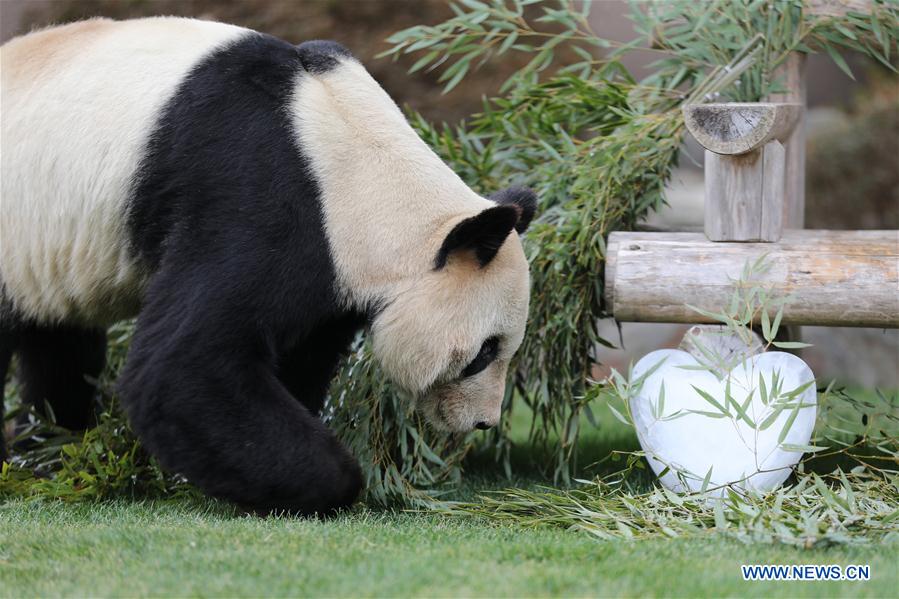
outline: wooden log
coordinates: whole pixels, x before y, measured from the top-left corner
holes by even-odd
[[[803,106],[798,103],[715,103],[711,104],[691,104],[683,106],[686,127],[703,147],[718,154],[729,155],[745,154],[761,148],[772,140],[786,140],[802,112]]]
[[[667,233],[613,232],[608,239],[605,279],[606,307],[618,321],[702,323],[712,321],[685,306],[690,304],[709,311],[720,311],[727,306],[745,263],[766,254],[771,269],[757,280],[775,296],[792,295],[794,299],[784,309],[782,324],[899,328],[899,231],[831,231],[787,230],[779,243],[711,243],[700,233]]]

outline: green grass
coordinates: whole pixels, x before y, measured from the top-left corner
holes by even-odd
[[[473,519],[409,512],[373,511],[363,507],[329,521],[241,516],[226,505],[206,500],[180,499],[154,502],[67,503],[13,500],[0,505],[0,597],[61,596],[548,596],[847,596],[895,597],[899,582],[899,544],[800,549],[781,545],[747,545],[715,534],[691,539],[656,538],[638,541],[600,541],[584,533],[548,528],[531,529],[492,524]],[[870,564],[873,580],[865,582],[743,582],[740,564]],[[541,482],[534,473],[534,454],[520,448],[513,455],[520,477],[511,482],[497,477],[495,465],[484,456],[473,460],[465,484],[450,495],[456,499],[472,499],[479,491],[511,485],[533,486]],[[611,448],[634,449],[632,432],[603,418],[603,429],[585,435],[582,455],[606,456]]]
[[[476,521],[410,513],[374,513],[364,510],[329,521],[241,517],[215,504],[184,501],[66,505],[54,502],[29,504],[16,501],[0,507],[0,595],[11,597],[63,595],[120,596],[250,595],[387,596],[532,596],[536,595],[669,596],[894,596],[899,584],[896,547],[837,548],[803,551],[780,546],[750,546],[720,538],[602,543],[582,534],[550,529],[527,530],[483,525]],[[738,567],[744,563],[799,563],[871,564],[871,582],[743,582]]]

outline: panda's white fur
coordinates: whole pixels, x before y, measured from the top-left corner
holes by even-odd
[[[393,378],[407,388],[418,391],[429,389],[443,377],[452,378],[475,356],[483,340],[495,334],[504,337],[498,364],[506,364],[522,340],[528,307],[528,272],[521,246],[515,239],[503,244],[494,260],[481,271],[464,258],[450,263],[445,272],[434,272],[433,259],[446,235],[458,222],[494,205],[474,192],[433,153],[409,125],[396,105],[359,62],[343,58],[337,68],[313,78],[300,77],[292,105],[300,146],[307,152],[322,190],[325,223],[342,286],[350,302],[359,306],[378,301],[388,305],[371,326],[376,354]],[[506,369],[491,369],[480,376],[495,378],[486,385],[491,393],[466,393],[466,413],[457,414],[460,422],[446,423],[453,428],[464,428],[470,421],[498,422]]]
[[[310,158],[316,175],[322,186],[326,223],[342,282],[354,302],[363,303],[376,299],[399,280],[431,268],[432,258],[454,220],[471,215],[494,205],[475,193],[432,152],[408,124],[396,105],[360,63],[343,58],[339,67],[318,76],[299,78],[292,108],[300,142]],[[358,247],[373,248],[371,252],[357,252]]]
[[[39,31],[11,40],[0,49],[0,105],[2,186],[0,190],[0,278],[19,313],[41,322],[78,321],[109,324],[136,311],[144,278],[127,248],[124,206],[145,146],[162,109],[190,69],[213,50],[249,32],[245,29],[219,23],[177,18],[162,17],[118,22],[106,19],[95,19]]]

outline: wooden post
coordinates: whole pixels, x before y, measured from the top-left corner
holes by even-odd
[[[771,94],[768,98],[769,102],[797,104],[802,107],[792,128],[784,142],[785,148],[783,221],[785,228],[804,228],[805,196],[806,110],[806,79],[805,75],[806,61],[804,53],[793,52],[775,72],[774,77],[781,80],[789,91],[782,94]]]
[[[786,90],[783,94],[770,94],[768,100],[774,102],[787,102],[800,104],[801,108],[797,121],[785,142],[784,189],[783,220],[784,226],[791,229],[803,229],[805,220],[805,177],[807,88],[806,81],[806,54],[793,52],[773,74],[774,78],[781,80]],[[802,337],[801,327],[795,325],[784,328],[783,335],[785,340],[800,341]]]
[[[728,157],[718,155],[706,149],[705,166],[705,233],[711,241],[778,241],[782,235],[784,149],[776,139],[761,148],[746,154]]]
[[[787,139],[802,111],[801,104],[767,103],[688,104],[683,109],[687,128],[705,149],[705,233],[711,241],[778,241],[782,233],[785,196],[785,150],[780,141]]]
[[[805,193],[806,116],[804,111],[807,104],[806,65],[806,54],[794,51],[772,74],[773,79],[781,81],[786,92],[777,94],[770,94],[765,100],[775,103],[799,103],[803,108],[791,133],[785,141],[786,159],[784,174],[785,182],[784,227],[798,229],[804,227]],[[806,0],[803,5],[803,13],[820,18],[840,18],[851,12],[870,15],[874,8],[874,0]]]

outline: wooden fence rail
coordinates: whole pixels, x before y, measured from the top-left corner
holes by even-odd
[[[716,313],[727,306],[745,263],[765,254],[772,268],[758,281],[778,296],[792,295],[793,299],[784,309],[782,324],[872,327],[899,327],[899,231],[839,231],[785,230],[780,241],[775,243],[723,243],[709,241],[702,233],[613,232],[608,240],[605,279],[606,303],[618,321],[703,323],[711,320],[685,306],[689,304]]]

